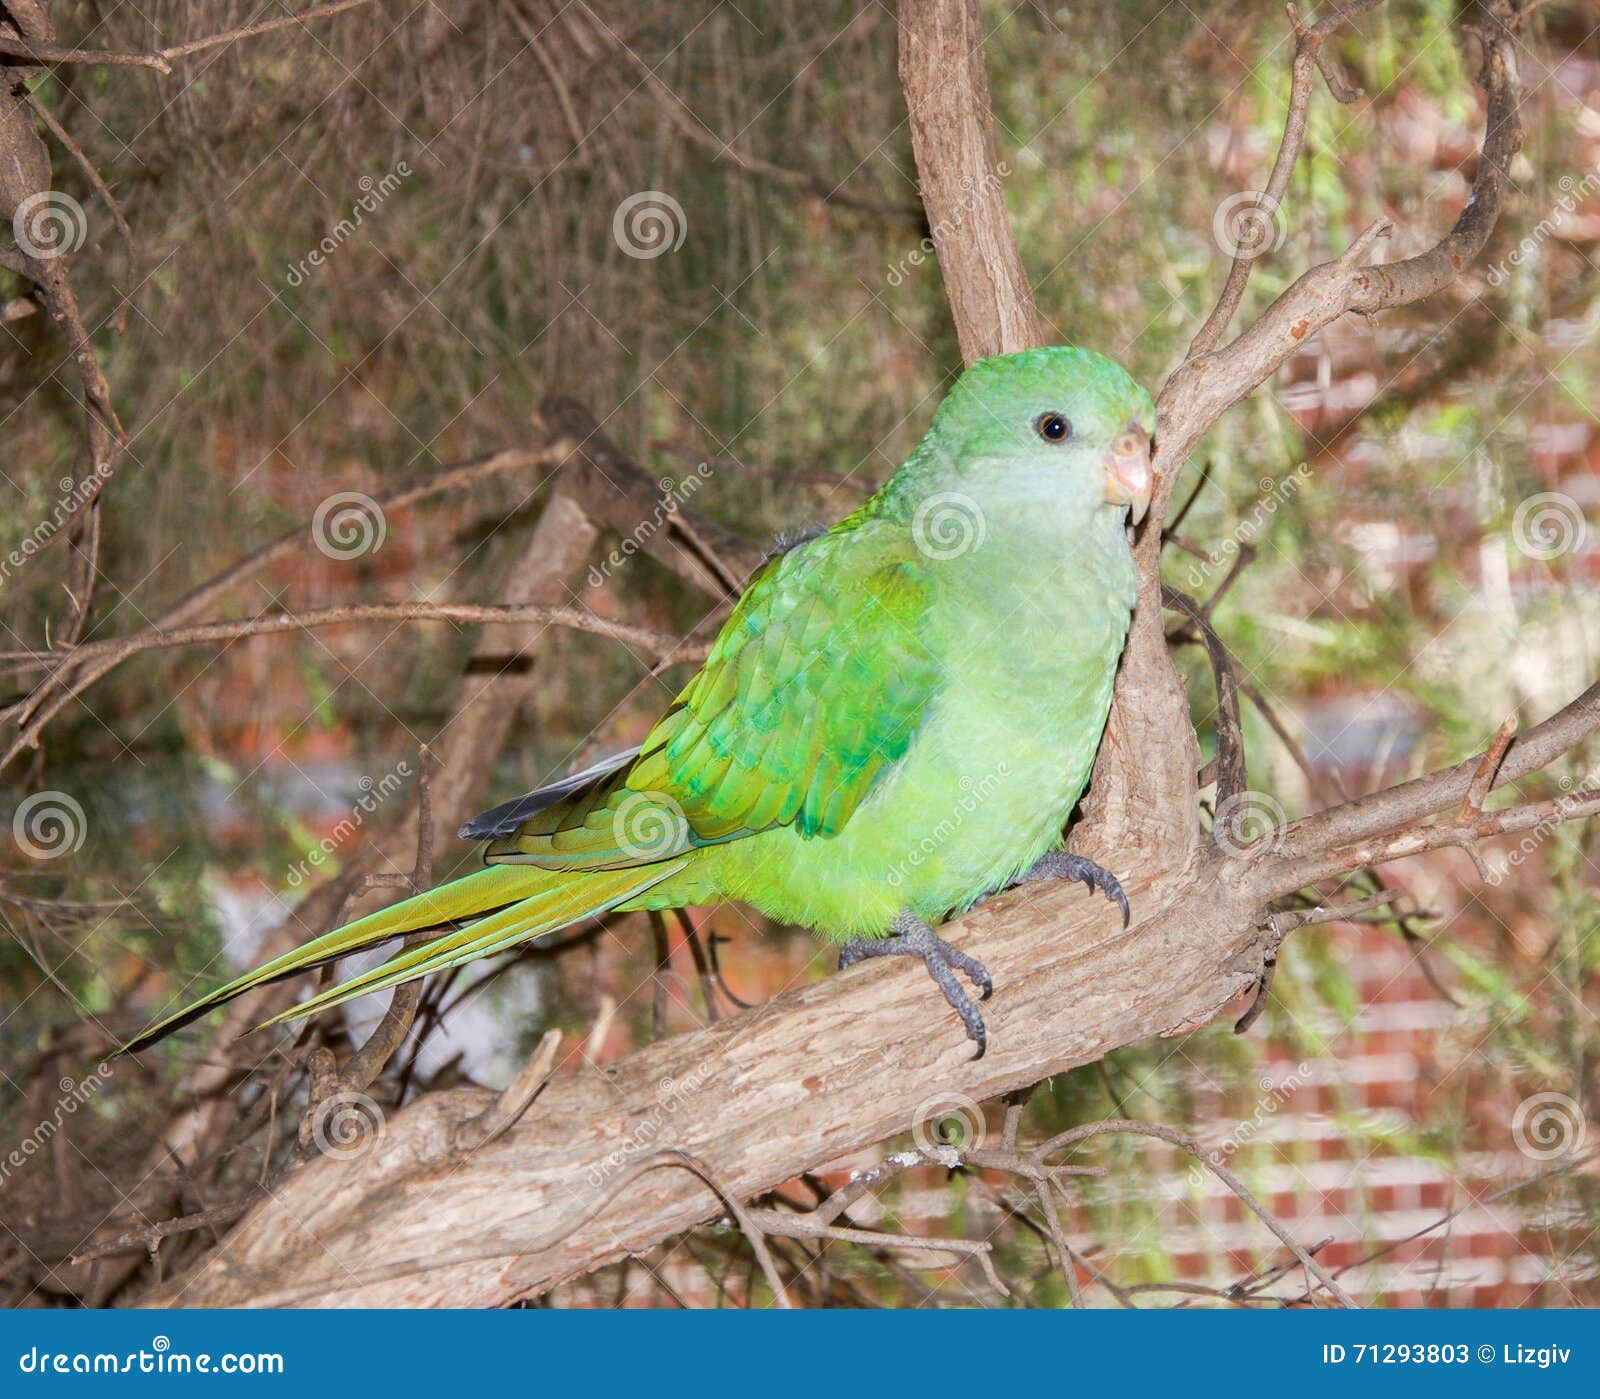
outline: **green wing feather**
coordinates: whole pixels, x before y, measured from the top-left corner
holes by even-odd
[[[488,860],[554,869],[609,869],[644,864],[786,824],[808,838],[839,832],[879,778],[905,754],[944,678],[941,663],[924,642],[924,621],[935,584],[904,527],[889,521],[854,519],[771,561],[758,573],[718,636],[706,661],[645,740],[634,764],[535,815],[488,850]]]

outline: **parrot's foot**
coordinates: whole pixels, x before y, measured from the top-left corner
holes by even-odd
[[[988,999],[993,991],[992,980],[982,963],[941,939],[929,925],[909,913],[903,913],[892,920],[890,936],[879,939],[858,939],[845,944],[838,959],[841,971],[866,958],[895,955],[914,956],[922,960],[928,972],[964,1024],[967,1036],[978,1046],[973,1060],[983,1057],[986,1049],[986,1030],[981,1016],[954,976],[957,970],[965,974],[981,992],[980,999]]]
[[[1099,865],[1083,857],[1063,851],[1046,853],[1031,868],[1016,879],[1009,887],[1045,880],[1082,880],[1091,892],[1098,890],[1120,907],[1124,929],[1128,926],[1131,917],[1129,902],[1117,878]]]

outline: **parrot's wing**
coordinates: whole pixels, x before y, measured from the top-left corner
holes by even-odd
[[[530,793],[531,810],[514,833],[499,834],[486,858],[554,869],[602,869],[644,864],[791,823],[805,837],[836,835],[878,780],[905,754],[944,678],[943,665],[927,643],[925,621],[936,584],[904,527],[887,520],[850,521],[771,560],[756,576],[718,636],[705,663],[642,744],[632,764],[609,775],[586,774],[582,787],[543,803]]]

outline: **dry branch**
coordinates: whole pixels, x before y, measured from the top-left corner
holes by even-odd
[[[980,6],[962,0],[898,0],[899,66],[922,197],[965,362],[1047,344],[1047,329],[1038,313],[1004,201],[1002,176],[996,160]]]
[[[412,602],[360,603],[298,611],[281,611],[233,620],[210,621],[166,630],[155,626],[120,638],[46,651],[0,651],[0,670],[72,665],[91,659],[108,661],[113,665],[148,650],[231,642],[242,638],[371,623],[444,621],[460,625],[527,625],[564,627],[628,644],[656,656],[673,655],[681,659],[700,659],[705,650],[678,637],[606,618],[581,607],[564,606]]]
[[[104,656],[85,658],[85,665],[56,666],[21,699],[7,707],[0,719],[18,725],[18,733],[0,756],[0,772],[38,743],[47,724],[76,698],[121,661],[116,652],[117,639],[106,639]],[[421,481],[374,497],[381,512],[406,508],[443,493],[466,488],[503,473],[538,470],[559,464],[568,458],[572,444],[558,437],[539,450],[508,449],[442,469]],[[229,565],[224,570],[189,591],[160,613],[151,630],[165,632],[192,623],[198,615],[274,563],[305,548],[313,538],[313,522],[302,525]]]
[[[59,64],[144,67],[169,75],[175,60],[271,32],[296,27],[370,4],[373,0],[336,0],[295,15],[281,16],[156,50],[138,51],[114,51],[72,47],[38,42],[0,33],[0,53],[42,64]]]

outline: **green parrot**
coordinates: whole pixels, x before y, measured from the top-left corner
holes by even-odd
[[[1042,879],[1079,879],[1129,911],[1116,877],[1061,848],[1064,827],[1091,774],[1136,596],[1128,531],[1149,505],[1154,403],[1119,365],[1087,349],[1055,347],[981,359],[955,382],[917,448],[870,501],[835,526],[780,547],[753,577],[703,663],[639,746],[472,818],[460,835],[487,842],[485,868],[333,930],[265,963],[147,1029],[124,1049],[133,1052],[244,992],[408,933],[438,932],[265,1023],[289,1020],[514,946],[608,911],[660,910],[735,899],[842,944],[839,967],[886,954],[920,958],[982,1055],[987,1031],[957,972],[988,998],[993,986],[983,965],[937,936],[935,925],[999,889]]]

